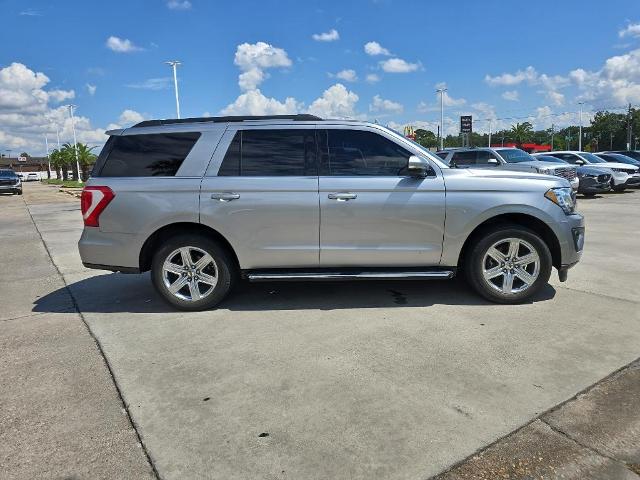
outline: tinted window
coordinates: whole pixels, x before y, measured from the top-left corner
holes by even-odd
[[[565,161],[559,158],[553,156],[547,155],[536,155],[534,158],[539,161],[549,162],[554,163],[566,163]]]
[[[496,156],[496,155],[491,152],[487,151],[478,151],[477,154],[476,160],[476,164],[481,165],[488,165],[490,159],[493,159],[497,161]]]
[[[14,177],[18,175],[14,172],[15,171],[10,170],[0,170],[0,177]]]
[[[316,151],[315,138],[315,131],[307,129],[301,130],[286,129],[282,130],[245,130],[237,132],[226,153],[219,171],[218,176],[295,176],[316,175],[315,158]]]
[[[498,152],[504,160],[508,163],[517,163],[524,162],[535,161],[535,158],[530,155],[522,150],[518,149],[507,149],[503,150],[498,150]]]
[[[97,163],[104,162],[98,175],[108,177],[170,176],[174,176],[201,134],[197,132],[183,132],[181,133],[149,134],[118,136],[111,137],[104,148]]]
[[[435,154],[438,155],[441,159],[446,160],[446,158],[448,154],[448,152],[439,152]]]
[[[461,152],[455,152],[452,157],[451,163],[457,166],[463,166],[474,165],[476,164],[477,152],[475,151],[465,151]]]
[[[326,157],[323,163],[323,174],[333,176],[402,176],[407,174],[408,158],[412,155],[408,151],[391,141],[374,132],[361,131],[357,130],[331,129],[321,133],[323,148],[326,153]]]

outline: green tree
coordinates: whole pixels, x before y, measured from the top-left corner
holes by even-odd
[[[97,147],[94,146],[89,148],[87,144],[79,143],[77,145],[78,161],[80,165],[81,171],[81,181],[87,181],[89,174],[89,167],[95,163],[97,156],[91,151]]]
[[[72,180],[79,181],[79,173],[77,168],[76,157],[76,151],[73,144],[64,143],[61,150],[67,162],[67,167],[71,167],[72,175]],[[78,156],[78,163],[80,161]]]
[[[529,122],[524,122],[522,123],[517,123],[513,125],[510,131],[513,140],[518,147],[530,140],[533,134],[533,125]]]
[[[19,156],[23,157],[27,157],[27,158],[31,156],[26,152],[23,152],[19,154],[21,155]]]
[[[604,150],[626,148],[627,115],[605,111],[597,111],[591,121],[590,129],[592,134],[592,138],[596,140],[598,145],[599,149]]]
[[[435,134],[431,131],[423,129],[418,129],[414,131],[415,135],[415,141],[421,145],[427,148],[437,147],[437,138]]]
[[[65,160],[64,156],[60,150],[54,149],[49,156],[51,165],[56,172],[57,179],[66,179],[66,168]]]

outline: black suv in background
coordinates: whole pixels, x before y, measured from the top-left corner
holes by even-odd
[[[577,165],[577,173],[579,181],[578,193],[588,196],[594,196],[598,193],[608,192],[611,188],[611,180],[612,176],[611,172],[604,168],[600,168],[590,165],[586,166],[582,165]],[[552,163],[567,163],[566,161],[550,155],[540,154],[534,154],[535,158],[540,161]]]
[[[0,193],[11,193],[15,194],[22,195],[22,184],[21,179],[14,170],[5,169],[0,171]]]

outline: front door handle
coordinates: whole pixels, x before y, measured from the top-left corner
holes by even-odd
[[[218,200],[224,202],[235,200],[240,198],[240,194],[235,193],[231,192],[219,192],[217,193],[212,193],[211,195],[211,199]]]
[[[339,193],[332,193],[328,194],[328,198],[333,200],[342,201],[346,201],[353,200],[357,198],[357,194],[353,193],[341,193],[337,192]]]

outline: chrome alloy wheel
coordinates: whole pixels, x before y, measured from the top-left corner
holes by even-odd
[[[171,294],[180,300],[189,301],[200,301],[212,293],[218,281],[218,267],[212,256],[202,249],[191,246],[186,246],[175,250],[166,257],[162,267],[162,277],[164,285]]]
[[[485,282],[494,290],[504,295],[515,294],[525,291],[535,283],[540,273],[540,257],[534,247],[527,241],[517,238],[506,238],[498,241],[491,246],[484,255],[482,263],[482,275]]]

